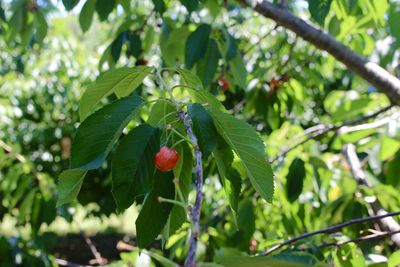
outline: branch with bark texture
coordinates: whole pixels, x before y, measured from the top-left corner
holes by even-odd
[[[356,152],[356,147],[352,144],[348,144],[344,146],[343,153],[347,161],[350,166],[353,177],[357,182],[358,185],[363,185],[369,187],[366,176]],[[397,221],[392,218],[383,218],[378,221],[383,229],[391,232],[395,232],[400,230],[400,226]],[[368,203],[370,206],[369,213],[373,215],[384,215],[388,213],[381,205],[376,197],[374,197],[374,200]],[[396,244],[397,247],[400,247],[400,234],[395,234],[391,236],[392,241]],[[361,192],[364,196],[365,194],[362,189],[360,189]]]
[[[195,203],[191,211],[191,217],[193,225],[192,234],[191,232],[188,254],[185,263],[185,267],[196,267],[196,255],[197,243],[200,232],[200,228],[199,224],[200,218],[201,207],[203,199],[203,194],[202,190],[203,182],[202,154],[199,147],[197,139],[193,132],[190,121],[189,117],[183,111],[179,111],[179,116],[183,122],[185,126],[186,131],[191,141],[194,148],[195,156],[195,164],[196,186],[196,196]]]
[[[301,19],[290,12],[285,8],[273,4],[266,0],[236,0],[239,2],[251,8],[265,17],[272,19],[278,24],[292,31],[305,40],[322,50],[326,51],[345,65],[352,71],[384,93],[393,104],[400,105],[400,80],[378,65],[363,58],[328,34],[324,32],[320,29]]]
[[[361,223],[374,221],[381,220],[388,217],[392,216],[396,216],[400,215],[400,211],[396,212],[392,212],[375,216],[369,216],[371,217],[353,219],[346,222],[318,230],[302,234],[296,237],[281,243],[273,247],[262,254],[264,256],[270,254],[275,251],[283,247],[291,244],[314,235],[320,234],[324,234],[337,232],[343,228],[351,225]]]

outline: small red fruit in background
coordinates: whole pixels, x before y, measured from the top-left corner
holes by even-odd
[[[176,166],[178,161],[179,161],[179,156],[178,152],[173,149],[166,147],[168,146],[164,146],[162,147],[161,147],[159,152],[155,155],[154,160],[154,162],[158,170],[165,172],[173,170]]]
[[[218,84],[224,91],[228,89],[229,87],[229,82],[225,77],[221,76],[218,81]]]
[[[253,239],[253,241],[252,239],[249,243],[249,249],[252,251],[256,250],[257,246],[257,241]]]

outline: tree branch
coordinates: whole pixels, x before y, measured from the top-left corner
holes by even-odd
[[[292,31],[305,40],[322,50],[326,51],[349,68],[352,71],[377,88],[378,90],[387,95],[388,99],[397,105],[400,105],[400,80],[375,63],[366,60],[338,41],[333,37],[320,29],[310,24],[294,15],[286,9],[275,5],[265,0],[251,1],[253,0],[236,0],[239,2],[252,8],[263,16],[270,18],[280,25]],[[255,1],[255,5],[251,4]]]
[[[357,155],[355,147],[353,144],[348,144],[344,146],[343,153],[346,159],[350,166],[353,177],[357,182],[358,185],[364,185],[369,187],[366,177],[366,175],[362,168],[362,166]],[[400,231],[400,225],[392,218],[383,218],[379,220],[379,221],[383,229],[393,232]],[[384,215],[388,213],[381,205],[376,197],[374,197],[374,200],[369,203],[371,208],[370,214],[375,215]],[[392,241],[396,244],[397,247],[400,247],[400,234],[396,234],[391,237]],[[365,194],[362,189],[360,191]]]
[[[348,226],[355,224],[367,222],[375,221],[391,216],[396,216],[400,215],[400,211],[396,212],[392,212],[375,216],[365,217],[367,218],[362,218],[352,219],[346,222],[318,230],[302,234],[296,237],[281,243],[273,247],[262,254],[264,256],[270,254],[275,251],[283,247],[296,242],[302,239],[304,239],[311,236],[319,234],[323,234],[337,232],[341,229]]]
[[[197,139],[192,130],[189,117],[182,111],[180,111],[179,116],[185,125],[186,131],[191,141],[194,148],[195,154],[195,163],[196,185],[196,197],[194,206],[191,211],[191,217],[193,225],[192,233],[191,234],[188,254],[185,263],[185,267],[196,267],[196,254],[197,244],[198,238],[200,234],[200,228],[199,224],[201,208],[203,197],[202,187],[203,185],[203,177],[202,158],[202,154],[199,147]]]

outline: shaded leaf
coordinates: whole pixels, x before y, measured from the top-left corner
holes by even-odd
[[[180,0],[180,1],[186,8],[189,12],[192,12],[197,9],[199,2],[198,0]]]
[[[396,154],[393,160],[389,162],[387,170],[386,179],[387,183],[392,185],[395,187],[397,187],[400,183],[400,174],[399,170],[400,162],[400,149]]]
[[[198,140],[199,145],[201,151],[204,158],[207,158],[215,148],[217,143],[217,134],[212,118],[204,108],[201,104],[195,103],[188,106],[188,113],[191,119],[193,126],[193,130]]]
[[[37,11],[35,16],[36,22],[36,41],[40,44],[42,43],[44,39],[47,34],[48,29],[48,25],[44,15],[41,11]]]
[[[87,172],[86,170],[73,169],[71,170],[67,170],[62,172],[59,177],[59,181],[57,187],[58,197],[56,206],[58,207],[66,203],[73,201],[77,196],[80,191],[85,176]]]
[[[93,18],[97,0],[87,0],[83,6],[81,11],[79,15],[79,21],[82,31],[85,32],[89,29],[92,23]]]
[[[126,32],[122,32],[111,44],[111,48],[110,52],[114,62],[117,62],[119,60],[121,53],[123,44],[125,40],[125,38]]]
[[[200,59],[204,57],[207,50],[207,48],[211,31],[211,26],[207,24],[200,24],[195,31],[190,34],[186,42],[185,49],[185,64],[188,69],[191,69]]]
[[[69,11],[73,9],[79,2],[79,0],[62,0],[64,6],[67,11]]]
[[[89,116],[86,120],[82,122],[77,131],[71,149],[71,168],[78,168],[87,170],[97,168],[101,165],[114,143],[122,132],[123,128],[127,125],[142,102],[141,98],[137,96],[129,96],[113,102],[107,105],[93,114]]]
[[[198,64],[196,69],[198,77],[202,80],[203,85],[206,87],[210,85],[214,78],[217,72],[218,62],[220,55],[216,41],[211,39],[208,46],[207,52],[204,58],[200,60]]]
[[[175,191],[173,181],[174,176],[172,171],[170,172],[162,172],[156,171],[154,179],[154,185],[152,191],[147,196],[138,217],[136,221],[136,228],[138,245],[141,249],[149,246],[160,233],[167,221],[172,207],[172,203],[160,202],[157,197],[162,197],[168,199],[174,199]]]
[[[152,1],[154,5],[155,10],[161,15],[166,11],[166,6],[164,0],[152,0]]]
[[[321,25],[324,25],[324,22],[326,17],[329,12],[332,1],[333,0],[308,0],[309,8],[309,10],[313,19],[318,23]]]
[[[96,7],[96,12],[98,13],[100,21],[103,21],[107,19],[109,15],[113,10],[116,4],[116,0],[97,0]]]
[[[287,197],[290,202],[294,202],[299,196],[302,192],[303,188],[303,182],[306,174],[305,169],[304,162],[299,158],[295,158],[291,164],[289,168],[289,172],[287,176],[286,189],[286,193]]]
[[[112,163],[112,191],[118,210],[122,211],[130,206],[135,200],[136,196],[143,195],[149,192],[151,188],[153,180],[152,181],[155,168],[153,163],[154,158],[160,147],[160,132],[158,128],[154,128],[146,123],[131,130],[129,134],[123,138],[116,151]]]
[[[228,197],[229,203],[232,209],[237,212],[238,205],[238,201],[241,189],[241,183],[242,183],[240,175],[237,172],[232,166],[234,156],[232,151],[228,144],[224,140],[219,140],[217,148],[214,150],[213,155],[214,155],[221,180],[223,186],[226,194]]]

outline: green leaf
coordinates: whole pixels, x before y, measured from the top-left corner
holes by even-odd
[[[73,9],[79,2],[79,0],[62,0],[64,6],[67,11],[69,11]]]
[[[79,15],[79,21],[82,31],[85,32],[89,29],[92,23],[93,18],[97,0],[87,0],[82,8],[82,9]]]
[[[245,267],[249,266],[254,267],[283,267],[281,266],[290,267],[310,267],[314,264],[307,264],[299,261],[297,257],[292,259],[288,258],[284,259],[281,259],[277,256],[248,256],[244,254],[237,250],[229,248],[222,248],[217,251],[214,260],[215,262],[227,267]]]
[[[22,30],[24,18],[24,12],[25,12],[23,8],[20,8],[16,9],[8,23],[11,29],[8,34],[7,39],[9,41],[16,37],[18,33]]]
[[[193,126],[193,130],[197,138],[199,143],[200,149],[204,158],[207,158],[215,148],[217,143],[217,137],[218,135],[214,126],[212,118],[204,108],[201,104],[195,103],[188,106],[188,113],[192,121]]]
[[[198,0],[180,0],[180,1],[186,8],[189,12],[192,12],[197,9],[199,2]]]
[[[44,39],[47,34],[48,29],[48,25],[44,15],[41,11],[39,11],[35,13],[36,27],[36,41],[40,44],[42,43]]]
[[[115,93],[119,97],[127,96],[140,85],[146,76],[152,71],[152,67],[138,66],[139,67],[129,68],[125,67],[109,71],[100,76],[95,82],[88,86],[81,99],[80,104],[80,117],[82,121],[90,114],[94,111],[96,106],[100,101],[102,99],[110,94]]]
[[[141,97],[136,96],[129,96],[113,102],[107,105],[93,114],[89,116],[86,120],[82,122],[78,129],[73,143],[71,149],[71,168],[78,168],[87,170],[100,167],[106,156],[121,133],[133,116],[135,112],[142,103]]]
[[[0,4],[0,20],[4,21],[2,22],[7,22],[5,15],[5,14],[4,10]]]
[[[318,23],[323,26],[324,24],[325,19],[329,12],[332,1],[333,0],[308,0],[309,8],[310,14],[311,12],[311,17]]]
[[[150,191],[152,184],[153,174],[155,170],[153,160],[160,147],[160,132],[158,128],[154,128],[146,123],[131,130],[129,134],[123,138],[116,151],[112,163],[112,193],[119,211],[122,211],[131,206],[137,196],[146,194]]]
[[[119,60],[121,53],[123,44],[124,44],[126,32],[122,32],[122,33],[118,35],[116,39],[111,43],[111,48],[110,52],[113,60],[116,62]]]
[[[161,15],[166,11],[166,6],[164,0],[152,0],[152,1],[154,5],[155,10]]]
[[[399,171],[400,161],[400,149],[396,154],[393,160],[389,162],[387,170],[386,179],[387,183],[396,187],[400,184],[400,175]]]
[[[57,186],[58,197],[56,206],[58,207],[66,203],[73,201],[77,196],[80,191],[84,178],[87,172],[86,170],[74,169],[68,170],[62,172],[59,177],[59,182]]]
[[[243,200],[240,204],[238,212],[237,221],[238,230],[233,238],[233,242],[235,246],[244,251],[248,250],[250,241],[254,233],[255,229],[255,222],[256,218],[255,216],[253,203],[251,197]]]
[[[127,49],[127,54],[128,56],[132,56],[138,59],[142,52],[142,41],[139,34],[136,32],[129,32],[128,35],[127,40],[128,44]]]
[[[85,175],[88,170],[99,168],[102,164],[113,145],[120,135],[142,102],[140,98],[136,96],[131,96],[113,102],[99,110],[90,116],[79,126],[73,143],[71,149],[71,169],[65,171],[60,175],[57,190],[59,193],[59,197],[57,201],[57,206],[67,203],[75,199],[79,192]]]
[[[175,29],[174,27],[170,26],[166,23],[163,24],[162,32],[160,40],[160,47],[163,60],[166,65],[172,67],[183,64],[185,59],[184,56],[186,40],[190,33],[188,26],[184,26]]]
[[[192,151],[186,142],[180,144],[177,148],[177,150],[180,156],[180,159],[177,166],[173,171],[175,177],[179,179],[179,187],[183,195],[185,203],[187,201],[190,189],[192,182],[192,177],[194,162]],[[184,208],[178,205],[174,205],[171,211],[168,222],[168,234],[171,235],[175,233],[182,225],[183,223],[187,221],[187,214]],[[175,200],[180,200],[177,192],[175,195]]]
[[[392,3],[390,8],[388,22],[391,34],[396,40],[397,47],[400,47],[400,26],[399,28],[400,22],[400,8],[398,4]]]
[[[100,21],[103,21],[107,19],[109,15],[113,10],[116,5],[116,0],[97,0],[96,7],[96,12],[98,13]]]
[[[218,36],[217,41],[219,50],[224,57],[226,61],[230,61],[231,60],[236,56],[237,52],[237,47],[235,38],[224,28],[221,29],[222,35]]]
[[[231,60],[229,64],[231,68],[231,71],[235,81],[235,83],[243,89],[247,88],[247,73],[245,65],[242,56],[238,53],[236,53],[236,56]]]
[[[203,85],[201,81],[198,76],[197,76],[189,70],[185,69],[176,69],[176,71],[181,77],[184,85],[186,85],[196,90],[198,90],[203,89]]]
[[[264,155],[264,144],[253,128],[247,123],[236,118],[213,107],[209,107],[208,110],[214,121],[217,131],[235,152],[243,163],[251,182],[255,189],[263,198],[269,202],[272,202],[274,189],[273,174],[272,170]]]
[[[400,141],[396,139],[385,136],[383,136],[382,139],[379,152],[379,158],[381,161],[385,161],[394,156],[399,149],[400,147]]]
[[[221,180],[223,186],[226,194],[228,197],[229,203],[233,211],[237,212],[239,196],[240,194],[242,181],[240,176],[237,172],[232,166],[234,156],[232,151],[228,144],[224,140],[219,140],[217,148],[213,152]]]
[[[161,172],[157,171],[154,178],[154,185],[152,191],[147,196],[138,217],[136,221],[136,228],[138,247],[143,248],[149,246],[160,233],[167,221],[172,207],[172,203],[160,202],[157,197],[162,197],[168,199],[173,199],[175,195],[175,191],[173,181],[174,176],[172,171],[170,172]]]
[[[400,262],[400,251],[397,251],[393,253],[389,258],[387,263],[388,265],[388,267],[394,267],[399,266]]]
[[[153,105],[147,121],[147,123],[153,126],[154,127],[164,126],[171,123],[176,120],[177,116],[177,111],[175,106],[170,102],[163,99],[160,99]]]
[[[190,34],[186,42],[185,49],[185,64],[188,69],[191,69],[200,59],[204,57],[207,50],[207,48],[211,31],[211,26],[208,24],[200,24],[195,31]]]
[[[305,176],[306,173],[304,163],[300,158],[295,158],[291,164],[289,168],[289,172],[287,176],[286,189],[286,193],[287,197],[290,202],[294,202],[299,196],[302,192],[303,188],[303,183]]]
[[[204,86],[206,87],[210,85],[214,78],[217,72],[218,62],[220,55],[216,41],[211,39],[209,42],[208,48],[205,57],[199,61],[199,62],[196,69],[197,73],[197,76],[201,79]]]

